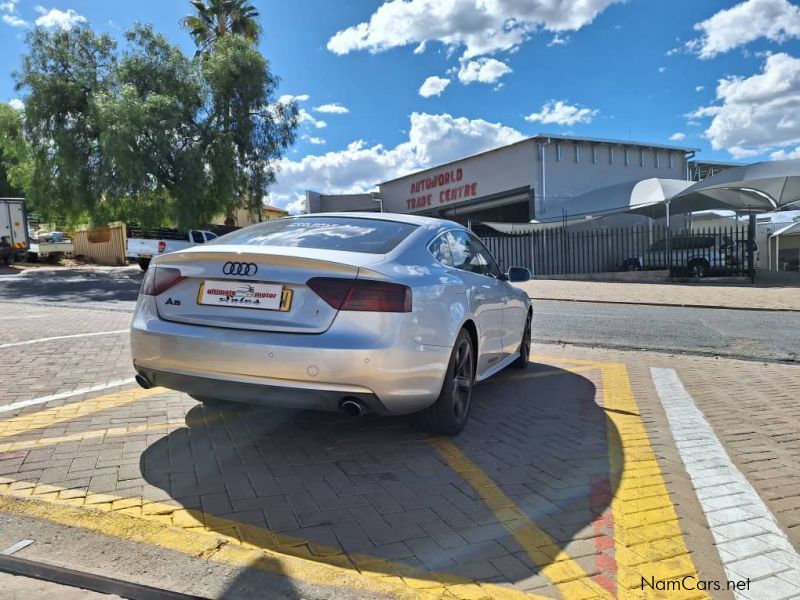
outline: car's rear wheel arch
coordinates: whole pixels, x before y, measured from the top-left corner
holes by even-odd
[[[478,335],[477,328],[475,324],[472,320],[468,320],[463,324],[462,329],[466,329],[470,336],[475,354],[476,360],[479,355],[479,351]]]

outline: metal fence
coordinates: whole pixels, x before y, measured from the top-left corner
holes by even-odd
[[[522,234],[507,235],[499,233],[481,236],[482,241],[498,260],[504,270],[511,266],[528,267],[534,275],[581,274],[644,270],[668,270],[674,275],[708,276],[717,274],[742,275],[750,272],[753,262],[751,250],[756,250],[754,242],[749,239],[747,226],[686,230],[679,230],[653,225],[574,231],[562,227]]]

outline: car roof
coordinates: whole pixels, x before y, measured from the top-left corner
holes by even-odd
[[[452,221],[431,217],[398,213],[358,212],[326,212],[324,213],[315,213],[300,215],[296,215],[290,218],[336,217],[347,218],[356,218],[376,220],[382,220],[405,223],[423,226],[452,226],[463,227]]]

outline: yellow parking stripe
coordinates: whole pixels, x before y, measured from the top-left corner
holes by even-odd
[[[565,598],[573,599],[594,598],[610,598],[609,594],[602,588],[589,578],[585,571],[567,555],[549,535],[539,527],[476,465],[450,440],[445,438],[434,438],[429,441],[447,462],[449,466],[469,484],[492,511],[498,520],[526,552],[534,564],[540,568],[540,574],[550,580],[559,590]]]
[[[92,439],[122,436],[131,434],[163,430],[167,434],[181,427],[192,427],[204,424],[210,424],[221,421],[228,417],[232,413],[218,412],[214,414],[204,415],[200,418],[191,419],[187,418],[140,425],[129,425],[103,429],[93,430],[62,436],[10,442],[0,443],[0,452],[16,451],[56,445],[63,443]]]
[[[689,575],[699,579],[697,571],[685,542],[674,506],[671,500],[637,405],[624,364],[601,362],[596,363],[601,375],[602,398],[608,419],[612,422],[620,437],[609,435],[609,452],[612,476],[619,476],[619,481],[611,502],[614,526],[615,556],[618,568],[617,577],[617,597],[621,599],[663,596],[663,592],[657,592],[648,588],[642,589],[642,579],[667,580]],[[702,591],[669,591],[669,598],[708,598]]]
[[[144,501],[140,498],[123,498],[105,494],[95,494],[80,490],[67,490],[56,486],[7,481],[0,485],[0,511],[34,517],[115,537],[157,546],[199,558],[271,572],[316,585],[343,587],[365,597],[380,595],[424,600],[436,598],[526,600],[543,598],[506,587],[472,580],[446,573],[427,571],[398,562],[361,554],[345,554],[340,550],[194,510],[185,509],[177,505]]]
[[[63,436],[13,442],[0,443],[0,452],[18,451],[50,446],[54,446],[59,444],[92,439],[121,436],[138,433],[162,430],[169,432],[179,427],[188,425],[184,419],[151,424],[123,426],[105,429],[87,431]]]
[[[165,389],[156,387],[148,390],[137,388],[86,400],[78,402],[69,403],[62,406],[26,414],[0,421],[0,439],[25,433],[35,429],[48,427],[58,423],[87,416],[92,413],[121,406],[140,399],[169,392]]]

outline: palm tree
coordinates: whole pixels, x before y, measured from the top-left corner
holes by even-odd
[[[240,35],[254,43],[258,42],[262,29],[257,19],[259,14],[256,8],[246,0],[192,0],[191,4],[195,7],[197,14],[186,16],[182,21],[183,26],[188,29],[198,48],[198,54],[207,52],[219,38],[230,33]]]

